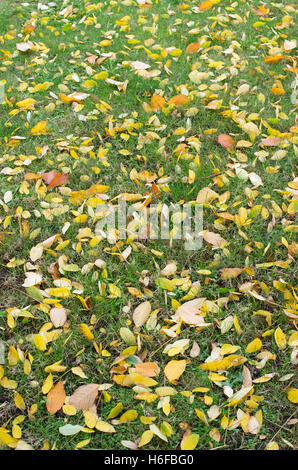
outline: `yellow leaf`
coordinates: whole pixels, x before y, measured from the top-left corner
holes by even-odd
[[[165,402],[162,407],[163,411],[164,412],[166,416],[168,416],[171,410],[171,406],[169,402]]]
[[[119,288],[115,285],[113,284],[109,284],[109,288],[112,299],[114,297],[121,297],[121,292]]]
[[[296,388],[290,388],[288,391],[288,400],[292,402],[293,403],[297,404],[298,402],[298,389]]]
[[[287,344],[286,337],[281,328],[279,327],[275,330],[274,335],[274,337],[278,348],[282,350],[286,348]]]
[[[94,339],[94,335],[93,334],[90,330],[87,324],[81,323],[83,324],[79,324],[79,329],[80,327],[81,332],[85,338],[91,341]]]
[[[138,412],[135,410],[129,410],[122,414],[119,421],[122,423],[131,422],[136,420],[138,416]]]
[[[16,381],[9,379],[6,377],[2,377],[1,381],[0,379],[0,384],[3,388],[8,389],[13,389],[17,388],[18,384]]]
[[[73,416],[76,415],[77,410],[76,409],[74,406],[67,404],[65,405],[63,405],[62,409],[64,413],[65,414],[69,416]]]
[[[266,450],[279,450],[279,446],[277,442],[273,441],[272,441],[268,443],[265,449]]]
[[[97,418],[93,413],[88,410],[86,410],[82,413],[84,414],[85,422],[86,426],[91,429],[92,429],[96,426],[97,422]]]
[[[64,372],[66,370],[66,366],[60,365],[62,361],[61,360],[57,362],[45,367],[44,369],[46,373],[55,372]]]
[[[88,378],[83,371],[81,367],[73,367],[71,370],[73,374],[78,376],[84,379],[87,379]]]
[[[140,441],[138,445],[138,447],[141,447],[149,443],[152,439],[154,435],[154,434],[151,430],[148,430],[144,431],[141,437]]]
[[[230,369],[228,368],[232,367],[235,367],[240,365],[244,363],[247,359],[242,356],[238,355],[230,355],[223,359],[221,359],[205,363],[200,365],[199,368],[203,370],[213,371]]]
[[[240,390],[234,394],[230,397],[228,399],[229,404],[227,406],[231,407],[236,405],[247,396],[249,395],[253,388],[253,386],[248,386],[250,387],[245,387]]]
[[[224,344],[221,348],[220,352],[222,356],[226,355],[227,354],[232,354],[241,348],[239,346],[235,346],[230,344]]]
[[[19,360],[19,356],[17,351],[14,346],[10,345],[9,348],[8,356],[8,360],[9,366],[13,366],[17,364]]]
[[[108,419],[112,419],[116,417],[120,414],[123,409],[123,405],[120,401],[110,412],[107,418]]]
[[[288,341],[288,345],[292,347],[298,347],[298,333],[297,331],[293,333],[290,337]]]
[[[166,290],[173,291],[176,287],[175,281],[165,278],[157,278],[155,281],[157,286],[161,288]]]
[[[70,291],[65,287],[60,287],[56,288],[53,288],[47,289],[47,293],[51,295],[52,296],[60,298],[65,298],[69,297],[70,293]]]
[[[214,372],[211,372],[208,376],[209,379],[214,382],[220,382],[228,380],[226,379],[228,378],[224,375],[221,375]]]
[[[169,382],[173,383],[177,380],[178,380],[185,370],[187,364],[186,360],[172,360],[165,366],[164,371],[165,374]]]
[[[131,332],[129,328],[123,327],[119,329],[119,332],[121,337],[128,345],[133,346],[136,344],[136,340],[135,335]]]
[[[238,335],[241,335],[242,332],[238,319],[236,315],[234,315],[233,321],[235,329]]]
[[[75,450],[79,449],[83,447],[84,447],[89,444],[90,440],[91,439],[88,439],[81,441],[75,446]]]
[[[14,438],[19,439],[22,437],[22,432],[20,426],[16,425],[18,424],[13,424],[12,429],[12,435]]]
[[[53,378],[51,373],[50,373],[44,382],[42,388],[42,393],[46,395],[47,395],[49,391],[50,391],[53,386]]]
[[[102,432],[111,433],[115,433],[116,431],[114,427],[109,423],[102,421],[98,421],[96,424],[96,429]]]
[[[18,440],[10,435],[9,433],[1,429],[3,429],[4,428],[0,429],[0,443],[6,445],[11,448],[15,448],[17,444]]]
[[[175,48],[171,50],[170,49],[169,54],[174,57],[178,57],[182,54],[182,50],[180,49]]]
[[[23,110],[33,109],[36,102],[36,100],[32,98],[27,98],[27,99],[17,102],[16,105]]]
[[[52,83],[54,82],[46,82],[44,83],[35,85],[34,87],[28,89],[32,93],[40,92],[41,91],[45,91],[54,84]]]
[[[255,139],[260,133],[260,131],[256,125],[252,122],[249,122],[244,124],[240,127],[244,130],[243,131],[247,133],[252,141],[253,143]]]
[[[255,338],[253,341],[248,344],[245,350],[246,353],[252,353],[257,351],[261,349],[262,347],[262,342],[259,338]]]
[[[34,345],[35,345],[37,349],[41,351],[45,351],[46,349],[46,343],[43,337],[39,334],[35,334],[33,338]]]
[[[50,132],[48,128],[47,129],[48,120],[44,121],[41,121],[37,124],[31,129],[30,133],[35,136],[42,135],[46,134]]]
[[[203,423],[208,424],[207,418],[206,417],[203,411],[199,410],[200,409],[195,409],[195,411],[198,417]]]
[[[22,397],[19,393],[15,391],[14,394],[14,400],[16,407],[22,410],[25,410],[26,408],[25,402],[24,401]]]
[[[97,86],[97,82],[94,80],[87,80],[82,83],[82,86],[87,89],[91,89]]]
[[[182,439],[180,447],[181,447],[181,450],[194,450],[196,447],[198,443],[199,439],[199,435],[197,434],[190,434]]]

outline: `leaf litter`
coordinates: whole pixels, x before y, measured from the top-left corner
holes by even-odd
[[[297,119],[295,115],[297,60],[294,33],[295,5],[255,2],[246,3],[218,0],[182,3],[123,0],[96,2],[66,0],[61,8],[57,1],[45,4],[4,2],[0,9],[1,126],[0,143],[0,235],[2,296],[0,302],[0,385],[5,401],[0,407],[0,446],[16,449],[146,448],[191,450],[221,447],[234,449],[242,441],[247,448],[273,450],[293,448],[294,415],[298,392],[293,378],[297,359],[297,292],[293,283],[297,255],[296,222],[298,180],[294,170],[297,153]],[[138,209],[157,210],[163,216],[163,204],[200,204],[204,209],[203,247],[189,254],[171,233],[168,242],[153,239],[147,226],[135,237]],[[96,224],[103,216],[102,204],[115,207],[122,197],[133,210],[124,240],[115,229],[96,231]],[[44,424],[49,431],[41,446]],[[282,422],[274,419],[282,407]]]

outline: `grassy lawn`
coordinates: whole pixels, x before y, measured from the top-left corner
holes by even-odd
[[[298,346],[297,315],[297,219],[297,129],[296,88],[297,64],[295,32],[296,6],[284,0],[277,2],[217,0],[181,2],[177,0],[122,0],[0,1],[0,435],[0,449],[87,449],[203,450],[219,448],[229,450],[295,449],[297,386],[295,374]],[[184,239],[176,239],[174,225],[187,206],[203,210],[202,245],[189,250]],[[129,210],[125,238],[108,226],[99,231],[104,207],[116,207],[121,197]],[[169,240],[153,236],[149,223],[142,228],[138,218],[144,208],[160,221],[165,207],[171,208]]]

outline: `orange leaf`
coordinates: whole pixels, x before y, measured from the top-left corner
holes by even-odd
[[[44,173],[41,175],[45,183],[46,184],[47,184],[49,188],[53,188],[64,184],[69,180],[69,178],[68,174],[64,174],[60,173],[55,170],[50,171],[52,172]]]
[[[159,189],[158,185],[157,185],[153,182],[152,186],[152,190],[154,194],[158,197],[160,196],[161,192]]]
[[[239,268],[223,268],[221,272],[221,279],[225,280],[232,279],[236,278],[242,273],[243,269]]]
[[[49,188],[53,188],[64,184],[69,180],[69,178],[68,174],[66,174],[58,173],[49,184],[48,186]]]
[[[146,362],[144,363],[136,364],[135,368],[135,372],[145,377],[154,377],[158,375],[159,374],[159,370],[158,366],[154,363],[150,362]]]
[[[197,52],[200,47],[200,42],[193,42],[195,43],[190,43],[186,48],[186,53],[191,54],[195,53],[196,52]]]
[[[46,405],[48,412],[52,415],[54,414],[61,409],[64,404],[66,396],[65,390],[62,381],[59,381],[54,387],[48,394],[47,397],[47,401]]]
[[[153,95],[150,102],[150,107],[151,105],[152,110],[157,111],[161,109],[165,106],[166,102],[166,100],[160,95]]]
[[[228,149],[232,148],[234,144],[234,140],[231,136],[224,134],[220,134],[218,137],[217,142],[224,147]]]
[[[286,91],[282,88],[278,87],[273,87],[272,86],[271,91],[273,94],[278,96],[284,94],[285,92]]]
[[[214,4],[215,3],[211,0],[205,0],[207,1],[203,1],[199,7],[199,10],[202,11],[208,11]]]
[[[27,173],[25,176],[25,180],[34,180],[42,178],[42,175],[40,174],[31,173]]]
[[[168,102],[168,104],[173,104],[177,106],[183,105],[187,105],[188,103],[188,98],[187,96],[182,94],[179,94],[171,98]]]
[[[258,8],[259,9],[255,10],[255,14],[259,16],[264,16],[268,14],[269,13],[269,9],[266,8],[262,6],[258,6]]]
[[[264,58],[264,62],[268,64],[274,64],[279,62],[286,56],[268,56]]]
[[[41,175],[45,183],[46,184],[50,184],[50,183],[54,178],[57,174],[58,172],[55,170],[50,171],[52,172],[44,173]]]

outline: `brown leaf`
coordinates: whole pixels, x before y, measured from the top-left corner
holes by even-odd
[[[193,345],[190,352],[190,356],[191,358],[195,358],[199,356],[200,354],[200,347],[196,341],[195,342],[194,340]]]
[[[221,272],[221,279],[225,280],[237,278],[242,272],[242,269],[240,268],[223,268]]]
[[[226,240],[222,238],[219,234],[212,232],[206,232],[203,236],[204,240],[216,247],[220,247],[226,243]]]
[[[150,315],[151,311],[151,305],[149,301],[145,301],[136,307],[133,314],[133,320],[137,329],[144,325],[145,321],[146,322]]]
[[[74,407],[79,410],[87,410],[91,408],[95,401],[98,394],[98,390],[99,384],[90,383],[92,384],[83,385],[77,388],[70,398],[68,403]]]
[[[145,377],[154,377],[158,375],[159,373],[159,368],[155,363],[151,362],[146,362],[144,363],[136,364],[135,367],[135,372]]]
[[[250,387],[252,384],[252,377],[249,369],[245,366],[243,366],[242,377],[243,375],[243,380],[242,387]]]
[[[54,387],[48,394],[47,397],[47,401],[46,405],[48,412],[52,415],[54,414],[61,409],[64,404],[66,396],[65,390],[62,381],[59,381]]]

